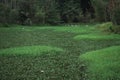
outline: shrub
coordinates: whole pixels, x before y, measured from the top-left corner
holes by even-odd
[[[113,27],[114,33],[119,34],[120,34],[120,25],[114,25]]]
[[[113,31],[112,27],[113,29],[113,25],[112,22],[107,22],[102,24],[101,23],[98,27],[101,31],[108,32],[112,32]]]
[[[113,33],[118,33],[119,35],[120,31],[120,26],[119,25],[115,25],[111,22],[108,22],[98,25],[98,29],[104,32]]]

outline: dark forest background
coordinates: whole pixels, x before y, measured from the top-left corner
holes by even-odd
[[[74,23],[99,22],[104,22],[111,21],[115,24],[119,25],[120,23],[120,5],[119,7],[120,1],[118,0],[82,0],[0,0],[0,23],[3,24],[14,24],[31,25],[36,24],[38,25],[43,24],[47,24],[56,25],[64,23]]]

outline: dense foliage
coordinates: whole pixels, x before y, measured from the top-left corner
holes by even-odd
[[[119,25],[120,6],[119,7],[120,1],[118,0],[82,0],[26,0],[28,1],[22,0],[0,0],[0,23],[7,23],[27,25],[36,24],[54,24],[52,25],[63,23],[72,23],[85,22],[89,22],[93,20],[93,21],[97,20],[96,21],[104,22],[107,21],[111,21],[115,24]],[[112,2],[116,2],[118,4],[116,4]]]
[[[0,11],[0,18],[1,16],[0,21],[1,23],[5,22],[6,23],[10,23],[9,20],[13,22],[11,23],[27,24],[33,24],[31,23],[38,24],[47,24],[45,23],[55,24],[66,22],[78,22],[79,20],[80,15],[81,13],[80,8],[80,4],[79,0],[76,1],[72,0],[68,1],[64,0],[36,0],[32,1],[34,0],[26,0],[28,1],[22,0],[1,0],[0,3],[1,8],[0,6],[1,13]],[[8,14],[9,13],[11,14]]]

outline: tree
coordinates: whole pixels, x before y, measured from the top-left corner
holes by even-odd
[[[0,23],[9,23],[9,16],[10,8],[4,5],[5,4],[0,4]]]
[[[33,0],[25,1],[21,0],[19,3],[19,20],[21,24],[26,24],[24,23],[28,20],[32,21],[32,17],[33,18],[35,14],[35,10],[36,10],[34,5],[34,1]],[[29,24],[28,22],[27,24]]]
[[[109,10],[111,19],[113,23],[113,24],[118,25],[120,25],[120,1],[118,0],[110,0],[109,3]]]
[[[108,0],[92,0],[92,3],[95,9],[95,14],[97,21],[103,22],[107,21],[107,17],[108,19],[107,14],[107,10]]]
[[[79,14],[81,13],[80,2],[80,0],[58,0],[58,6],[60,14],[61,20],[65,22],[71,23],[72,22],[78,22],[79,21],[78,17],[79,19]]]

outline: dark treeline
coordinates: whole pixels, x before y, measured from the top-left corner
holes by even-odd
[[[81,8],[81,0],[26,0],[28,1],[24,0],[0,0],[0,22],[3,23],[26,24],[52,24],[67,23],[82,22],[82,20],[84,21],[83,17],[83,13],[86,14],[86,8]],[[82,6],[84,7],[86,6]],[[89,2],[88,3],[89,5]],[[83,5],[85,4],[82,4]]]
[[[108,3],[113,0],[90,0],[92,1],[88,0],[0,0],[0,23],[17,24],[21,24],[23,25],[28,24],[26,25],[35,24],[52,24],[69,23],[74,23],[85,22],[89,22],[94,20],[95,21],[108,21],[113,19],[113,16],[111,19],[111,13],[107,9],[107,8],[110,4]]]

